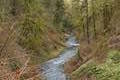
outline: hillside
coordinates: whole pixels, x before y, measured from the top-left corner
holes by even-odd
[[[55,67],[56,72],[53,72],[54,74],[50,74],[48,80],[50,80],[56,77],[55,80],[59,80],[61,79],[66,80],[66,78],[70,78],[73,80],[119,80],[119,72],[120,44],[120,0],[53,0],[1,0],[0,3],[0,80],[44,80],[45,76],[43,68],[45,68],[46,73],[50,71],[52,73],[52,69],[51,65]],[[48,70],[45,65],[50,68]],[[50,64],[45,64],[49,62]],[[61,69],[61,65],[63,66]],[[57,66],[53,65],[56,64]]]

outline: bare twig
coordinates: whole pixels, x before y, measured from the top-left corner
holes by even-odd
[[[28,59],[25,63],[23,67],[19,70],[18,74],[17,74],[14,76],[13,76],[11,80],[20,80],[21,75],[22,75],[27,67],[30,60],[30,58],[28,58]]]
[[[16,26],[16,22],[14,23],[13,24],[10,29],[10,34],[9,35],[5,41],[1,49],[0,50],[0,56],[1,56],[4,49],[7,45],[12,36],[14,35],[15,31],[13,31],[14,29],[15,24]]]

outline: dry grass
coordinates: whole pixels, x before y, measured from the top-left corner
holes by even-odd
[[[19,45],[17,43],[17,39],[18,33],[17,35],[15,27],[16,23],[12,22],[8,23],[9,22],[5,23],[4,23],[0,25],[0,79],[3,80],[21,80],[19,79],[28,80],[41,80],[42,75],[40,75],[40,65],[34,64],[30,64],[32,61],[31,56],[33,56],[34,57],[34,55],[27,54],[32,52],[31,51],[24,49]],[[57,57],[55,56],[59,55],[60,50],[61,52],[61,47],[58,47],[59,44],[61,45],[63,44],[61,40],[63,38],[59,39],[57,38],[61,36],[57,34],[54,34],[58,32],[53,32],[50,31],[46,32],[46,37],[49,37],[45,39],[48,39],[49,38],[47,45],[47,46],[49,45],[53,45],[57,47],[53,49],[55,50],[53,51],[51,51],[50,55],[46,55],[50,58]],[[53,39],[54,40],[56,40],[56,42],[60,42],[60,43],[54,43]],[[39,61],[40,63],[40,58]],[[36,55],[35,57],[36,58]]]
[[[26,54],[27,52],[26,50],[21,48],[16,42],[17,38],[16,40],[16,32],[14,32],[15,28],[14,30],[14,23],[12,24],[4,23],[6,24],[1,24],[0,29],[0,79],[3,80],[20,80],[21,76],[22,76],[26,73],[28,74],[31,79],[28,78],[28,80],[38,80],[34,78],[36,78],[36,76],[39,80],[40,75],[38,78],[39,73],[37,73],[32,76],[30,75],[33,74],[31,71],[31,73],[27,73],[26,70],[29,69],[29,64],[28,64],[30,60],[30,58],[28,54]],[[37,68],[35,70],[32,66],[31,69],[33,69],[33,70],[34,74]]]

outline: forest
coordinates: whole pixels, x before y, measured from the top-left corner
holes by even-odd
[[[120,0],[0,0],[0,80],[120,80]]]

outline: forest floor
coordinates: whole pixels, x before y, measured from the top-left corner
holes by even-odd
[[[9,25],[5,23],[3,27],[0,27],[0,54],[1,52],[0,56],[1,54],[0,61],[0,79],[3,80],[15,80],[26,79],[24,80],[30,79],[41,80],[39,79],[41,75],[39,74],[41,69],[40,68],[40,64],[53,58],[57,57],[60,53],[63,48],[64,47],[60,47],[57,49],[52,50],[49,54],[51,55],[48,55],[45,59],[41,59],[38,55],[38,57],[30,55],[31,51],[27,50],[28,49],[23,49],[17,42],[16,35],[12,35],[11,37],[11,32],[8,27],[4,27]]]
[[[108,80],[108,77],[110,77],[109,80],[119,80],[119,79],[118,75],[119,77],[120,75],[118,74],[120,70],[119,67],[120,51],[120,35],[116,36],[114,36],[110,38],[106,44],[106,45],[99,47],[97,45],[98,49],[97,49],[91,45],[89,47],[87,46],[83,48],[79,49],[81,50],[79,55],[78,55],[70,60],[69,62],[65,64],[65,68],[66,74],[70,75],[72,79],[73,80],[83,80],[87,79],[92,80]],[[98,53],[96,55],[96,52],[100,52]]]

